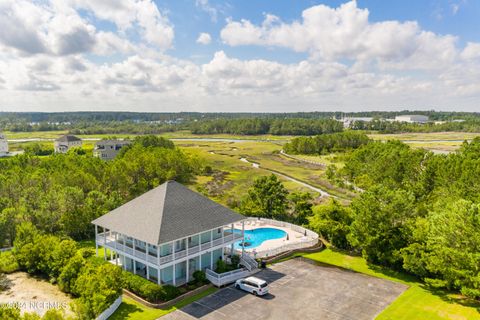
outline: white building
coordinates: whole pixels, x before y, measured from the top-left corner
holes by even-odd
[[[132,142],[128,140],[101,140],[96,143],[93,151],[93,155],[100,158],[104,160],[111,160],[115,158],[119,152],[124,146],[128,145]]]
[[[358,121],[365,122],[369,122],[373,121],[374,118],[372,117],[345,117],[341,119],[342,124],[343,122],[343,127],[345,128],[349,128],[356,122],[360,122]]]
[[[225,252],[232,252],[236,241],[243,239],[244,229],[243,222],[246,218],[174,181],[169,181],[91,222],[95,225],[97,255],[99,246],[104,246],[106,257],[107,247],[111,252],[112,261],[127,270],[159,284],[170,284],[178,286],[188,282],[192,279],[193,272],[200,270],[210,271],[215,269],[217,260],[224,259]],[[242,222],[242,230],[235,230],[233,225],[238,222]]]
[[[55,153],[66,153],[69,149],[77,147],[78,148],[82,147],[82,140],[79,138],[73,135],[65,135],[55,140],[54,145],[54,149]]]
[[[426,123],[429,121],[429,117],[428,116],[420,115],[401,115],[395,117],[395,121],[397,122],[416,123]]]
[[[5,134],[0,133],[0,157],[3,157],[8,155],[9,151],[8,143],[7,138],[3,135]]]

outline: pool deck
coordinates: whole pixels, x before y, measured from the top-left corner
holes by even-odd
[[[279,229],[285,231],[288,235],[288,241],[286,236],[279,239],[268,240],[264,241],[261,245],[251,249],[245,249],[245,251],[249,253],[257,252],[261,252],[267,250],[276,249],[285,245],[293,244],[302,242],[302,239],[305,239],[305,237],[302,233],[294,231],[289,228],[276,226],[268,223],[268,222],[261,221],[254,219],[252,219],[245,223],[245,230],[250,230],[260,228],[270,228]],[[235,224],[235,228],[242,230],[241,222],[240,224]]]

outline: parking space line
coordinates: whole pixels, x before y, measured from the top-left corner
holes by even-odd
[[[209,306],[198,301],[193,302],[199,305],[218,313],[224,317],[227,318],[227,315],[221,312],[217,309],[215,309]]]

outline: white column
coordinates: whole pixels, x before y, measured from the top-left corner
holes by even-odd
[[[210,230],[210,249],[211,247],[210,256],[210,269],[213,270],[213,249],[212,251],[213,243],[213,230]]]
[[[132,238],[132,240],[133,246],[132,244],[133,252],[133,256],[136,257],[136,249],[135,251],[136,246],[136,242],[135,238]]]
[[[176,286],[176,263],[174,263],[173,266],[173,276],[172,278],[173,282],[173,286]]]
[[[146,265],[146,274],[148,281],[150,279],[149,272],[149,267],[150,266]]]
[[[98,258],[98,245],[97,241],[98,231],[98,227],[99,226],[95,225],[95,241],[96,255]]]
[[[126,270],[126,257],[127,256],[123,255],[123,261],[122,266],[123,264],[123,269]]]
[[[106,234],[106,228],[104,228],[104,259],[106,262],[107,258],[107,252],[106,245],[107,241]]]
[[[202,254],[200,254],[199,257],[199,270],[202,270]]]
[[[136,274],[136,261],[137,260],[133,259],[133,269],[135,276]]]
[[[244,243],[244,232],[245,230],[244,225],[244,221],[242,221],[242,258],[244,255],[245,250]]]
[[[222,245],[225,241],[224,240],[224,228],[222,225],[221,229],[222,241]]]
[[[160,285],[161,283],[161,270],[159,267],[157,270],[157,284]]]
[[[189,281],[189,260],[190,260],[187,255],[186,266],[186,283],[190,282]],[[188,247],[188,244],[187,245]]]
[[[115,253],[115,262],[118,267],[118,258],[119,260],[118,252],[118,248],[117,244],[118,240],[118,234],[119,233],[115,232],[115,250],[116,248]]]
[[[160,245],[157,245],[157,263],[160,267]],[[159,271],[160,273],[160,268]]]

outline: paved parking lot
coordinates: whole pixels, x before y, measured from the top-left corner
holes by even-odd
[[[258,297],[236,289],[232,286],[221,289],[215,293],[161,318],[163,320],[220,319],[235,319],[248,320],[253,319],[343,319],[372,319],[401,294],[408,287],[401,284],[356,273],[333,267],[316,265],[306,260],[297,258],[273,265],[271,268],[259,272],[256,276],[269,281],[270,293],[264,297]]]

